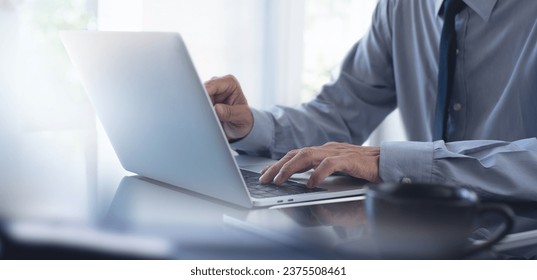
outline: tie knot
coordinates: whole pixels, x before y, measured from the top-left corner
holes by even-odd
[[[443,7],[443,11],[444,17],[453,17],[461,11],[465,7],[465,3],[461,0],[444,0]]]

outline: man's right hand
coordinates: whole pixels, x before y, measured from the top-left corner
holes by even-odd
[[[229,75],[222,77],[215,77],[205,83],[205,87],[212,102],[217,115],[222,125],[224,131],[228,140],[232,141],[240,139],[248,135],[253,126],[253,116],[237,79],[233,75]]]

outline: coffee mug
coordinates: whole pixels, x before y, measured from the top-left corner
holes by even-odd
[[[372,237],[375,241],[381,258],[400,259],[445,259],[462,258],[471,254],[487,248],[503,238],[511,230],[513,223],[513,212],[507,205],[480,202],[476,193],[466,188],[429,184],[393,184],[385,183],[369,187],[366,196],[366,213]],[[492,213],[502,217],[504,226],[497,230],[487,241],[475,243],[470,242],[469,238],[479,219],[484,213]]]

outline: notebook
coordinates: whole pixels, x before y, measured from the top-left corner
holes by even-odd
[[[292,181],[281,187],[259,185],[256,179],[258,175],[247,170],[241,171],[227,141],[211,102],[199,77],[182,38],[179,33],[159,32],[109,32],[87,31],[63,31],[60,35],[69,56],[80,76],[89,97],[123,168],[137,174],[195,192],[245,207],[260,207],[364,194],[365,189],[355,184],[309,189]],[[249,190],[247,183],[256,187]]]

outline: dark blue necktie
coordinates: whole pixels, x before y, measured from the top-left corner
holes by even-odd
[[[443,17],[444,21],[442,31],[440,44],[439,61],[438,86],[438,92],[433,131],[433,141],[445,139],[446,141],[446,131],[448,115],[448,105],[453,88],[453,84],[456,61],[457,37],[455,29],[455,17],[466,5],[460,0],[445,0],[443,4]]]

